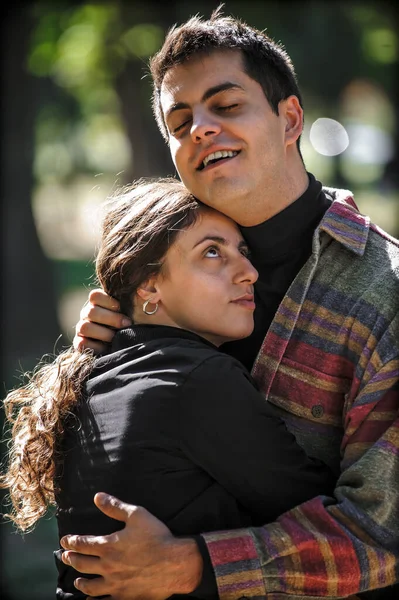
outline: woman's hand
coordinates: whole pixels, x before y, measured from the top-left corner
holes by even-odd
[[[75,336],[73,341],[73,345],[76,350],[92,349],[97,354],[101,354],[108,351],[108,346],[112,340],[115,334],[115,330],[130,326],[132,321],[125,315],[120,312],[120,307],[119,302],[100,289],[95,289],[90,292],[88,302],[85,304],[80,313],[80,319],[75,328]]]
[[[108,595],[113,600],[163,600],[174,594],[188,594],[197,588],[201,580],[203,564],[201,555],[195,541],[190,539],[176,539],[164,524],[143,508],[127,504],[107,494],[101,493],[95,496],[95,504],[107,516],[125,523],[125,528],[107,536],[76,535],[64,536],[61,540],[61,546],[67,551],[63,552],[62,559],[65,564],[70,565],[82,573],[95,574],[101,576],[94,579],[78,578],[75,582],[75,587],[90,597]]]

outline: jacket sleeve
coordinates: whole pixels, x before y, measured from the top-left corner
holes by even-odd
[[[319,494],[331,495],[336,479],[330,468],[316,458],[310,458],[298,444],[281,419],[276,416],[272,407],[255,388],[246,372],[235,360],[222,354],[205,361],[193,371],[181,390],[179,411],[180,417],[180,434],[182,449],[191,460],[203,469],[238,501],[240,507],[249,513],[253,524],[258,525],[276,518],[283,512]]]
[[[395,584],[399,581],[399,417],[399,361],[394,347],[389,361],[374,369],[368,381],[361,386],[345,414],[342,470],[333,495],[329,498],[318,496],[286,512],[273,522],[258,528],[206,534],[204,536],[215,572],[220,599],[225,600],[266,597],[270,600],[277,600],[307,597],[340,598]],[[374,366],[380,361],[375,354]]]

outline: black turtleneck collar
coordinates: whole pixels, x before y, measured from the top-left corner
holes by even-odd
[[[221,349],[239,360],[250,370],[280,303],[292,282],[312,252],[313,234],[331,203],[323,192],[321,183],[308,172],[309,186],[303,195],[282,211],[263,223],[252,227],[242,227],[241,231],[249,246],[251,253],[251,260],[259,273],[259,278],[255,285],[255,295],[256,307],[254,315],[254,331],[248,338],[224,344]]]
[[[253,227],[240,227],[242,234],[249,246],[255,263],[273,263],[280,260],[290,252],[294,246],[300,245],[309,232],[316,228],[330,204],[322,192],[322,185],[312,174],[308,173],[309,185],[303,195],[283,210],[264,222]]]

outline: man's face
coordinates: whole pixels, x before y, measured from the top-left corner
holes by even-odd
[[[242,225],[254,225],[254,214],[262,215],[258,223],[282,209],[274,205],[284,184],[286,165],[287,135],[287,116],[284,104],[290,101],[281,101],[279,115],[274,114],[260,85],[244,72],[242,57],[238,50],[214,51],[208,56],[191,59],[182,65],[175,66],[167,72],[161,87],[161,106],[169,133],[171,154],[181,180],[196,197],[206,204],[222,212]]]

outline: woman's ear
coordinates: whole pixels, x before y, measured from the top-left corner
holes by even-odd
[[[297,97],[293,95],[280,103],[279,110],[282,111],[285,118],[285,142],[287,146],[295,144],[302,133],[303,129],[303,110]]]
[[[155,304],[159,302],[160,298],[160,292],[157,285],[158,279],[157,277],[152,277],[141,285],[137,290],[137,294],[144,302],[150,300],[151,304]]]

